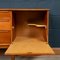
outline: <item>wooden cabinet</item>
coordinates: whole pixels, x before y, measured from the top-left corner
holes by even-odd
[[[0,46],[5,46],[3,47],[2,48],[6,47],[5,48],[7,48],[7,46],[9,46],[7,50],[5,53],[7,55],[36,55],[45,54],[43,55],[48,54],[54,54],[53,50],[52,49],[49,45],[48,41],[48,37],[49,33],[48,35],[49,20],[49,9],[1,9],[0,14]]]

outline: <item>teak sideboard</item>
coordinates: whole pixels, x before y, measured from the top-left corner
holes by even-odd
[[[49,54],[54,54],[54,52],[50,46],[48,42],[49,28],[49,9],[0,9],[0,48],[7,48],[7,51],[5,53],[6,55],[10,55],[14,56],[15,55],[30,56],[44,55]]]

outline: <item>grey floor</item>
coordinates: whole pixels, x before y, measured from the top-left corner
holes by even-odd
[[[43,56],[31,57],[24,57],[16,56],[16,59],[14,60],[60,60],[60,55],[51,56],[53,55],[49,56]],[[2,56],[4,55],[0,56],[0,60],[11,60],[10,57],[11,56]]]

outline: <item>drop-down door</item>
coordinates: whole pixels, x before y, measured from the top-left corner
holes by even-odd
[[[31,39],[24,37],[15,37],[17,38],[13,41],[15,42],[12,42],[12,43],[9,47],[5,53],[7,55],[41,55],[54,54],[54,52],[52,48],[50,47],[48,43],[40,41],[36,39]]]

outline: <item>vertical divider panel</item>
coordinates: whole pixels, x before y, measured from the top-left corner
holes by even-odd
[[[11,25],[11,44],[12,42],[12,36],[13,38],[12,31],[12,11],[10,11],[10,15]]]
[[[47,12],[47,32],[46,30],[47,36],[47,42],[48,44],[49,34],[49,9]]]

